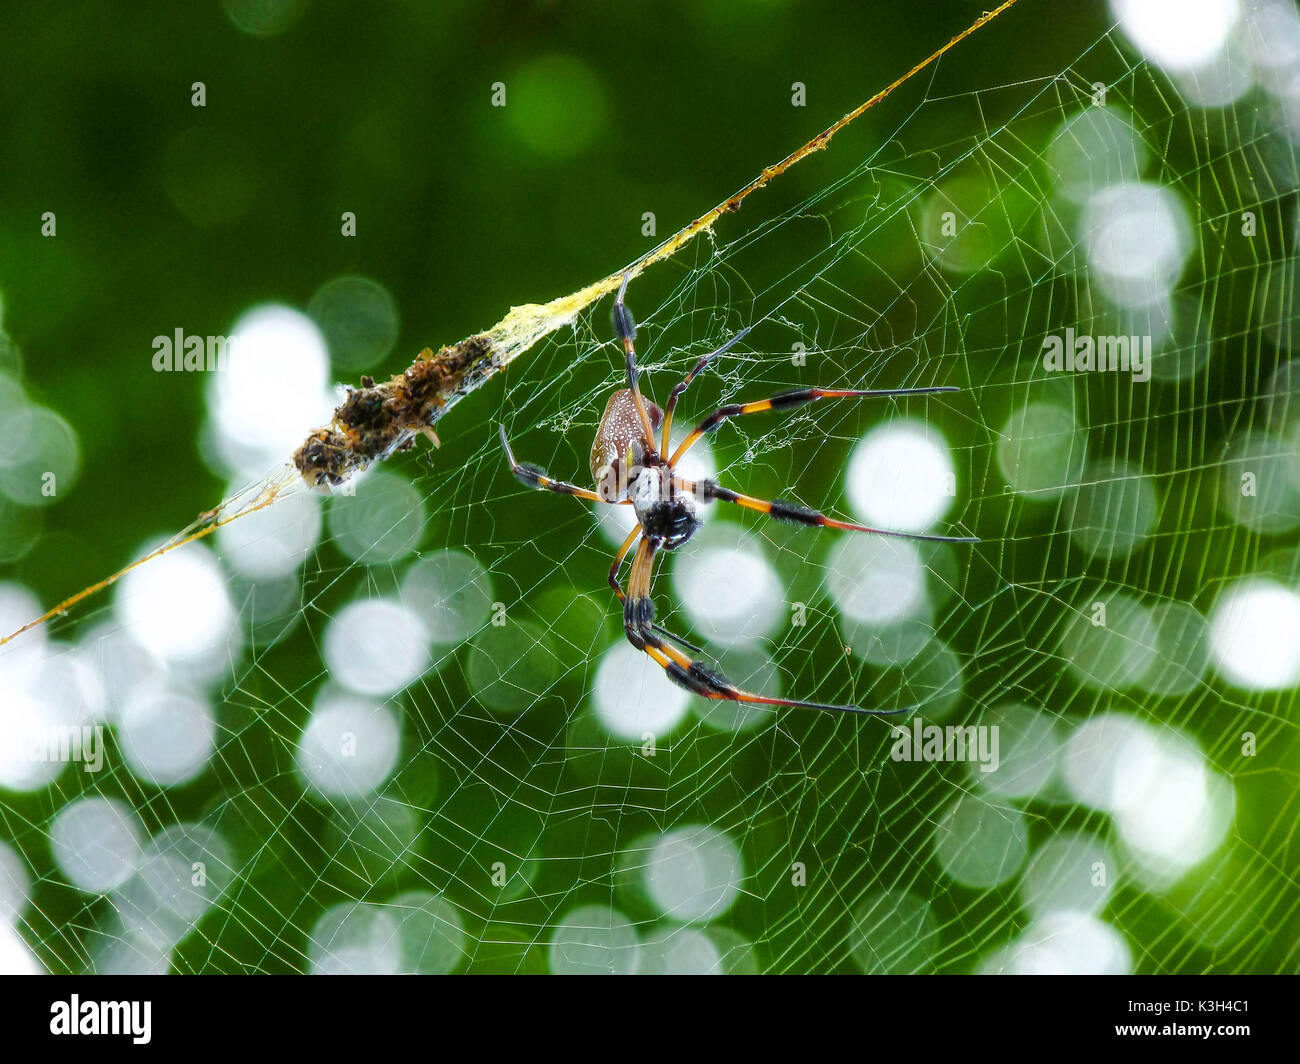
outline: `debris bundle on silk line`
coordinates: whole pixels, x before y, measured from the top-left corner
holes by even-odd
[[[325,492],[346,482],[353,474],[398,452],[410,449],[421,435],[436,445],[435,425],[452,407],[549,334],[574,322],[582,311],[652,265],[669,258],[728,213],[738,211],[745,199],[807,156],[826,147],[834,135],[1018,1],[1004,0],[907,72],[712,209],[697,218],[639,260],[578,291],[547,303],[516,306],[492,328],[435,351],[425,348],[408,369],[381,383],[366,377],[335,410],[330,425],[313,431],[288,461],[259,482],[234,494],[157,548],[113,574],[71,596],[11,634],[0,637],[0,647],[109,586],[129,572],[170,551],[211,534],[220,527],[267,508],[303,487]]]

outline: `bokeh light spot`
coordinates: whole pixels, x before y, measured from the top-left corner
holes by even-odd
[[[1271,580],[1259,578],[1248,578],[1231,584],[1217,600],[1209,618],[1209,655],[1211,663],[1223,678],[1235,686],[1251,690],[1279,690],[1293,687],[1300,683],[1300,594]]]
[[[845,478],[852,512],[865,524],[892,530],[924,532],[948,512],[956,493],[956,476],[947,444],[932,426],[919,421],[895,421],[870,430],[853,451]]]

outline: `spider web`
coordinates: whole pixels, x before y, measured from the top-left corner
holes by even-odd
[[[865,435],[911,428],[950,456],[956,493],[930,531],[977,533],[980,544],[917,547],[927,607],[897,626],[848,617],[836,589],[910,554],[853,554],[852,534],[790,527],[718,505],[698,538],[661,566],[654,591],[661,624],[705,645],[735,679],[754,689],[873,707],[916,707],[925,722],[1001,726],[1001,776],[963,761],[895,761],[891,721],[704,704],[633,663],[604,574],[617,540],[588,505],[520,487],[505,468],[493,426],[500,419],[519,457],[580,484],[604,399],[623,382],[605,301],[525,355],[448,418],[432,467],[400,455],[330,501],[294,581],[249,582],[233,563],[259,539],[216,543],[239,623],[218,667],[196,683],[213,708],[215,749],[193,782],[160,787],[132,768],[112,714],[104,772],[66,768],[46,788],[7,794],[0,830],[29,899],[16,914],[18,934],[42,966],[54,971],[548,970],[713,968],[730,971],[1295,970],[1297,933],[1294,683],[1258,692],[1230,684],[1208,663],[1204,628],[1224,590],[1246,575],[1297,589],[1297,488],[1260,490],[1269,516],[1253,525],[1224,498],[1242,474],[1295,458],[1295,393],[1277,385],[1294,337],[1296,150],[1254,94],[1228,108],[1197,108],[1113,30],[1060,70],[945,95],[922,83],[886,103],[875,130],[855,129],[629,290],[646,388],[659,402],[698,358],[748,326],[750,334],[690,387],[677,419],[683,429],[723,402],[762,398],[793,387],[961,387],[954,395],[833,403],[727,422],[704,455],[725,485],[855,518],[844,484]],[[1087,255],[1072,181],[1097,189],[1119,180],[1170,191],[1187,213],[1187,253],[1166,300],[1148,313],[1119,310]],[[85,799],[111,799],[141,842],[137,868],[110,890],[80,889],[59,853],[58,814]],[[1132,742],[1199,780],[1205,809],[1168,853],[1108,794],[1085,800],[1113,776],[1157,805],[1179,800],[1132,763]],[[1157,334],[1151,382],[1123,373],[1055,373],[1043,367],[1042,338],[1069,329],[1086,335]],[[102,683],[127,653],[121,617],[103,602],[55,628],[47,653]],[[447,642],[392,626],[338,622],[358,602],[418,613],[429,604],[411,573],[432,562],[446,592],[434,606],[463,627]],[[730,639],[708,619],[752,592],[760,639]],[[427,652],[416,677],[393,693],[357,694],[365,675]],[[313,755],[326,769],[304,772],[304,732],[328,705],[351,706]],[[601,713],[600,704],[644,703],[645,717],[620,733]],[[268,517],[260,536],[291,540],[312,518]],[[867,582],[886,617],[905,586]],[[337,763],[333,741],[350,730],[368,747]],[[389,767],[363,786],[373,744]],[[670,702],[682,708],[666,727],[646,724]],[[1079,171],[1078,144],[1109,164]]]

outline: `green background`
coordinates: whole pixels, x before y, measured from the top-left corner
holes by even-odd
[[[354,272],[385,285],[400,307],[400,337],[376,376],[401,370],[421,347],[451,342],[496,322],[512,304],[550,299],[612,272],[658,242],[641,235],[642,212],[655,211],[661,238],[713,205],[965,27],[987,4],[963,0],[858,4],[760,2],[311,4],[293,28],[264,39],[236,30],[220,5],[138,4],[5,4],[0,71],[0,298],[29,392],[77,427],[84,465],[74,491],[39,513],[33,548],[0,571],[52,602],[120,567],[146,539],[173,532],[221,498],[225,483],[199,459],[205,378],[153,373],[151,339],[161,333],[223,334],[248,306],[273,299],[303,308],[321,283]],[[606,350],[542,388],[568,356],[554,350],[521,360],[447,417],[433,474],[396,459],[428,494],[430,546],[469,545],[506,598],[514,588],[561,649],[562,681],[500,740],[501,726],[485,713],[440,726],[468,689],[454,669],[414,693],[406,709],[406,756],[389,795],[426,814],[415,861],[303,797],[287,769],[290,746],[322,675],[315,644],[324,618],[362,584],[330,585],[350,565],[325,543],[309,580],[313,616],[228,690],[222,722],[240,736],[197,783],[159,795],[121,772],[91,789],[124,796],[152,831],[178,817],[214,817],[245,863],[236,921],[208,923],[177,950],[177,970],[301,970],[306,930],[327,905],[434,884],[464,908],[472,937],[547,941],[547,922],[577,903],[609,901],[612,854],[642,832],[719,817],[739,832],[754,891],[730,918],[771,970],[855,970],[834,898],[856,900],[883,883],[900,883],[931,901],[942,933],[932,967],[961,972],[1023,925],[1010,891],[964,891],[924,867],[934,817],[964,778],[860,772],[879,758],[883,732],[801,717],[758,742],[698,730],[651,767],[622,747],[568,758],[552,744],[592,678],[584,656],[619,635],[603,581],[608,552],[581,513],[552,498],[523,499],[494,462],[491,425],[515,385],[538,400],[510,419],[517,437],[550,412],[540,402],[585,401],[612,373]],[[980,135],[1024,99],[969,93],[1062,70],[1106,33],[1103,5],[1024,1],[923,80],[769,193],[776,211],[812,195],[905,123],[898,149],[923,179],[926,146],[951,146]],[[1058,696],[1061,663],[1018,648],[1044,638],[1035,603],[1002,593],[1017,576],[1101,579],[1191,596],[1213,579],[1254,568],[1265,549],[1245,536],[1188,535],[1164,558],[1121,573],[1083,572],[1042,560],[1062,517],[1012,510],[985,465],[972,519],[994,553],[962,592],[988,613],[955,620],[959,644],[998,646],[974,686],[992,692],[1013,672],[1027,690]],[[1138,971],[1276,969],[1295,966],[1294,737],[1290,732],[1239,794],[1239,830],[1249,846],[1245,893],[1277,908],[1246,907],[1230,937],[1194,937],[1180,921],[1206,877],[1164,899],[1121,892],[1108,915],[1130,941]],[[1147,416],[1171,469],[1215,460],[1197,443],[1243,415],[1266,367],[1244,372],[1247,344],[1161,410],[1126,410],[1118,396],[1096,393],[1095,421],[1114,437]],[[41,828],[84,782],[67,774],[47,793],[6,798],[5,832],[43,878],[24,935],[51,967],[79,968],[88,900],[55,880]],[[1021,343],[1021,321],[1046,312],[1030,283],[978,277],[940,305],[973,313],[960,348],[939,353],[977,366],[961,382],[990,385],[988,422],[999,425],[1011,403],[1000,353]],[[549,854],[526,897],[484,905],[471,886],[506,846]],[[1194,729],[1215,760],[1226,757],[1240,728],[1212,696],[1148,712]],[[596,410],[583,410],[572,442],[535,434],[518,452],[578,480]],[[1197,264],[1207,285],[1223,277],[1225,336],[1259,262],[1247,257]],[[1149,75],[1128,88],[1193,146],[1202,131]],[[1037,837],[1104,824],[1100,814],[1059,809],[1034,815]],[[509,969],[542,967],[539,949],[505,947],[474,962]],[[1209,174],[1195,150],[1171,142],[1166,176]],[[804,497],[827,497],[847,449],[830,450]],[[1116,75],[1129,64],[1107,43],[1077,82]],[[778,492],[800,458],[774,457],[752,490]],[[827,871],[806,896],[788,884],[795,859]],[[1065,109],[1023,129],[1031,160]],[[1059,695],[1055,709],[1094,714],[1098,696]],[[1205,504],[1193,491],[1166,514],[1175,526]],[[792,384],[776,369],[749,383],[755,396]],[[750,206],[718,227],[722,240],[743,232]],[[528,781],[527,798],[503,798],[499,780]],[[357,213],[357,237],[339,235],[340,212]],[[58,237],[40,237],[43,211],[57,212]],[[495,81],[508,85],[508,107],[489,106]],[[206,83],[207,107],[191,107],[192,82]],[[792,82],[807,85],[807,106],[790,106]],[[1278,194],[1263,192],[1267,218],[1279,219]],[[920,98],[957,99],[907,116]],[[699,406],[720,395],[717,384],[700,382]],[[988,440],[958,439],[980,462]],[[650,278],[638,307],[665,295]],[[464,769],[492,749],[492,771]],[[755,270],[782,271],[757,248]],[[1242,869],[1221,864],[1217,889]],[[605,340],[604,305],[591,326]],[[887,263],[890,237],[871,252]],[[819,668],[838,648],[818,646]],[[1267,711],[1293,712],[1286,695]]]

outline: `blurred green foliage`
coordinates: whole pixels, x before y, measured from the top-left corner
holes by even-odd
[[[601,4],[468,2],[308,5],[295,26],[264,39],[238,30],[220,5],[156,2],[116,5],[6,2],[0,21],[5,54],[0,70],[0,301],[32,395],[62,413],[80,432],[85,469],[74,493],[43,512],[44,534],[30,554],[0,572],[51,602],[119,567],[145,539],[174,531],[222,497],[225,484],[199,460],[204,378],[153,373],[151,339],[161,333],[223,334],[248,306],[273,299],[300,307],[330,278],[359,273],[394,295],[402,324],[396,345],[376,376],[400,370],[421,347],[455,341],[498,320],[510,305],[565,294],[633,259],[882,87],[991,6],[978,0],[906,0],[872,5],[772,0]],[[428,706],[407,718],[402,770],[393,792],[410,809],[437,806],[415,856],[405,848],[410,824],[361,829],[303,801],[286,750],[321,675],[310,632],[297,632],[303,654],[277,654],[274,675],[243,674],[227,705],[250,734],[226,745],[204,784],[168,793],[164,803],[122,772],[109,781],[153,827],[177,817],[213,814],[245,858],[272,837],[240,894],[241,918],[222,929],[222,959],[200,935],[182,945],[178,968],[301,968],[302,936],[322,905],[434,881],[470,910],[477,900],[464,883],[506,852],[526,855],[544,829],[547,854],[569,859],[530,871],[550,897],[520,896],[492,910],[502,966],[538,965],[510,948],[521,927],[542,925],[572,883],[603,883],[615,848],[654,823],[742,810],[751,796],[763,816],[745,825],[745,864],[770,885],[740,930],[780,942],[772,967],[851,967],[822,914],[784,879],[791,862],[819,852],[825,868],[848,867],[836,890],[853,899],[878,880],[928,892],[924,861],[934,806],[951,790],[928,780],[916,801],[892,764],[844,796],[833,781],[878,759],[883,730],[834,741],[820,720],[791,720],[778,758],[765,744],[707,730],[652,765],[589,728],[589,750],[567,757],[552,745],[595,670],[554,665],[561,686],[509,730],[482,712],[443,730]],[[618,635],[602,591],[604,557],[581,512],[558,514],[548,497],[468,515],[482,496],[467,479],[443,516],[430,500],[437,546],[490,522],[494,543],[522,543],[545,511],[548,530],[583,527],[585,546],[519,547],[505,569],[550,581],[520,618],[552,646],[595,647]],[[925,76],[925,93],[940,98],[1063,69],[1105,32],[1103,5],[1023,3]],[[1010,901],[988,893],[939,903],[948,946],[937,967],[968,970],[973,948],[1008,931]],[[508,382],[498,379],[441,423],[446,469],[481,449]],[[908,125],[902,150],[986,134],[987,110],[922,110]],[[972,281],[963,296],[994,315],[966,338],[973,348],[995,352],[1020,320],[998,277]],[[82,898],[45,892],[28,937],[49,945],[44,961],[73,963],[59,926],[77,920]],[[1156,903],[1130,908],[1125,932],[1158,934],[1174,919]],[[39,827],[79,782],[65,779],[57,793],[22,799],[24,817]],[[782,194],[795,204],[827,179],[814,162],[785,176]],[[1044,575],[1041,547],[1011,538],[1002,563]],[[310,584],[314,624],[355,588]],[[1149,966],[1208,965],[1209,950],[1176,945]],[[861,139],[876,146],[904,112],[865,117]],[[585,398],[610,367],[602,363],[559,392]],[[492,656],[491,629],[463,654],[468,671]],[[1021,536],[1050,532],[1045,514],[1015,514]],[[876,787],[886,814],[869,840],[851,829],[877,815]],[[582,463],[585,439],[542,453]],[[1075,809],[1063,826],[1097,828],[1100,817]],[[341,212],[356,212],[357,237],[340,236]],[[40,236],[44,211],[57,213],[58,237]],[[493,788],[501,778],[521,784],[518,802]],[[642,236],[642,212],[656,212],[658,237]],[[793,82],[807,85],[807,107],[789,105]],[[490,106],[494,82],[506,84],[508,107]],[[841,173],[862,159],[842,153],[827,164]],[[806,486],[810,499],[832,482],[833,470]],[[192,107],[193,83],[205,83],[206,107]],[[382,566],[366,577],[386,591]],[[531,372],[526,354],[510,375]]]
[[[223,334],[247,306],[273,299],[304,307],[317,287],[341,273],[371,276],[396,296],[403,327],[384,371],[401,369],[422,346],[451,342],[497,320],[512,303],[546,300],[607,273],[656,242],[641,235],[641,213],[655,211],[661,237],[718,201],[967,24],[981,5],[962,0],[884,5],[724,2],[599,5],[481,2],[310,5],[295,26],[265,39],[239,31],[217,3],[184,5],[162,1],[127,5],[7,3],[0,22],[6,44],[1,73],[0,286],[5,328],[21,350],[30,391],[74,423],[84,448],[84,472],[75,496],[48,511],[43,545],[11,571],[50,601],[118,566],[146,537],[169,533],[222,496],[223,485],[196,461],[205,381],[198,376],[160,378],[150,369],[151,339],[180,327],[193,334]],[[1024,49],[1068,54],[1098,31],[1097,18],[1055,15],[1051,28],[1031,11],[1015,13],[985,41],[945,59],[935,89],[985,83],[989,55]],[[357,237],[340,237],[341,212],[357,213]],[[490,107],[491,85],[508,85],[509,106]],[[795,80],[808,85],[807,107],[789,106]],[[58,237],[40,236],[44,211],[57,214]],[[206,107],[191,106],[192,84],[206,84]]]

